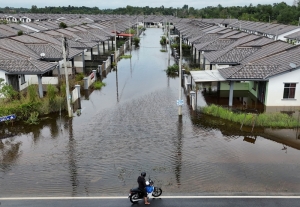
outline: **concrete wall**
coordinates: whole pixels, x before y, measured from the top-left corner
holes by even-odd
[[[300,88],[299,84],[300,80],[300,70],[298,69],[291,72],[284,73],[281,75],[275,76],[269,79],[269,83],[267,89],[268,89],[268,93],[266,97],[266,101],[265,105],[268,106],[299,106],[300,104]],[[293,99],[283,99],[284,85],[284,83],[296,83],[296,87],[295,98]]]

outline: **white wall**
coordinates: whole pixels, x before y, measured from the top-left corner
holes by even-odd
[[[81,55],[79,56],[75,56],[74,59],[74,67],[77,67],[82,68],[83,66],[82,56]]]
[[[0,71],[0,78],[4,79],[4,82],[2,83],[7,83],[6,80],[5,72],[1,70]],[[3,98],[3,96],[0,92],[0,98]]]
[[[288,72],[281,75],[279,75],[269,79],[267,96],[266,99],[266,106],[299,106],[300,104],[300,69],[298,69],[291,72]],[[284,83],[297,83],[296,86],[295,99],[283,99],[284,85]]]
[[[291,34],[299,31],[300,31],[300,27],[299,29],[296,29],[291,31],[278,36],[278,40],[286,41],[286,38],[283,37]]]
[[[25,75],[25,83],[23,84],[21,84],[21,77],[19,76],[18,80],[19,78],[19,90],[21,91],[26,88],[30,85],[30,76],[33,76],[31,75]]]
[[[91,50],[89,49],[84,51],[85,60],[92,60],[91,54]]]
[[[0,78],[4,79],[4,83],[6,83],[7,82],[5,74],[5,71],[1,70],[0,71]]]

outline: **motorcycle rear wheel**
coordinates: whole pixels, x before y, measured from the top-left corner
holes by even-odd
[[[137,193],[130,196],[130,201],[133,203],[138,203],[139,197],[139,195]]]
[[[155,187],[153,192],[152,195],[154,197],[159,197],[162,193],[162,189],[157,187]]]

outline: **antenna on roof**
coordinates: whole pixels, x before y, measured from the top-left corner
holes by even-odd
[[[41,53],[40,55],[42,60],[43,58],[44,60],[45,54],[45,53]]]

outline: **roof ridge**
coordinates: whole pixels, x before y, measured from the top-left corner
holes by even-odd
[[[30,63],[36,68],[40,71],[41,71],[38,66],[33,63],[31,59],[28,59],[30,60],[26,60]]]
[[[241,69],[238,69],[234,72],[228,76],[228,78],[232,77],[232,76],[244,68],[246,65],[243,65],[239,68]],[[233,66],[232,68],[234,68]]]
[[[272,72],[268,73],[265,77],[262,78],[265,79],[268,77],[269,77],[270,74],[274,72],[275,68],[276,70],[280,65],[276,65],[272,65],[272,68],[274,66],[274,68],[270,71]],[[271,66],[270,64],[269,67]],[[268,68],[268,65],[267,66]],[[277,67],[277,68],[276,68],[276,67]]]

